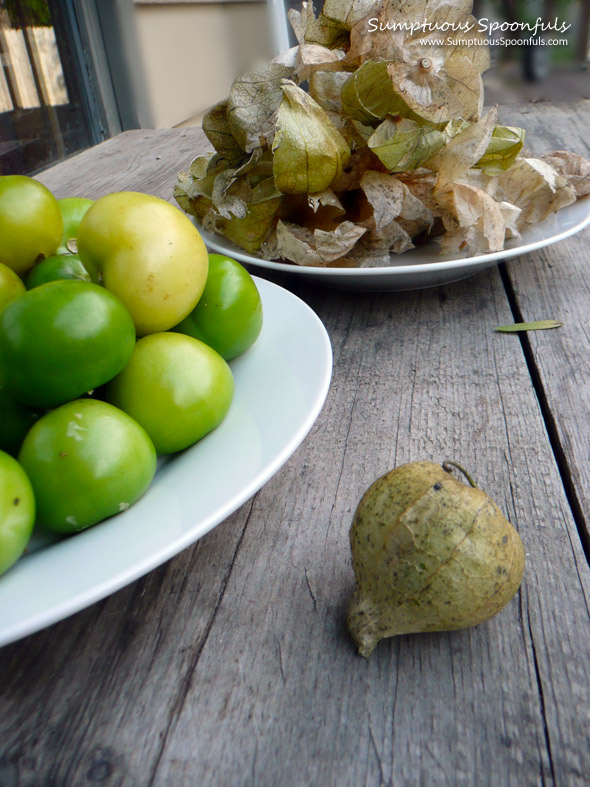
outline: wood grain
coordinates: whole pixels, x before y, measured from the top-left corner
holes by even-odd
[[[494,327],[514,320],[499,273],[494,270],[451,286],[413,293],[359,295],[315,288],[293,279],[290,286],[314,308],[328,327],[334,350],[334,380],[324,411],[298,452],[257,495],[217,529],[160,569],[82,613],[0,652],[0,785],[396,785],[585,785],[590,767],[590,612],[590,575],[519,338],[492,332]],[[401,637],[380,644],[368,662],[356,655],[342,620],[353,585],[347,533],[358,497],[377,476],[399,463],[419,459],[453,458],[467,466],[521,532],[527,555],[525,578],[519,596],[490,622],[462,632]],[[45,173],[42,179],[60,195],[96,196],[114,189],[133,188],[169,197],[174,176],[204,144],[194,128],[175,131],[126,133]],[[564,361],[577,369],[581,350],[574,348]],[[562,329],[539,335],[539,341],[558,341]]]
[[[590,256],[589,252],[590,228],[580,234],[509,264],[508,273],[519,311],[528,319],[539,319],[541,314],[561,319],[565,324],[554,336],[529,334],[523,338],[524,344],[538,373],[556,449],[563,458],[563,466],[579,525],[590,555],[590,359]],[[560,106],[540,106],[533,112],[518,114],[511,108],[503,113],[509,122],[517,123],[527,129],[527,144],[536,155],[554,149],[567,149],[590,158],[590,101],[582,101],[566,109]]]

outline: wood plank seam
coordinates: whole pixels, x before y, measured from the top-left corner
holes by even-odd
[[[543,381],[533,353],[527,332],[520,332],[518,336],[546,428],[549,441],[562,482],[571,512],[578,531],[586,559],[590,564],[590,534],[588,524],[570,472],[567,459],[554,416],[551,410]],[[499,267],[500,273],[515,322],[523,322],[524,318],[505,264],[501,263]]]
[[[162,736],[158,752],[154,759],[152,775],[146,787],[152,787],[156,778],[160,761],[165,750],[169,734],[181,714],[190,686],[196,668],[210,633],[227,588],[230,576],[234,567],[254,506],[258,492],[249,501],[249,508],[242,527],[242,531],[235,548],[233,556],[223,581],[216,604],[208,622],[200,643],[180,686],[175,700],[172,704],[167,727]]]

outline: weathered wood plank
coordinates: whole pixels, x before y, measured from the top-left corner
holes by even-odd
[[[187,783],[195,769],[210,784],[288,784],[583,784],[589,763],[584,741],[590,732],[587,679],[590,672],[582,653],[588,645],[588,571],[550,453],[534,394],[517,347],[491,330],[511,317],[495,273],[444,290],[416,294],[357,297],[331,293],[310,297],[332,332],[337,367],[331,397],[315,436],[298,455],[299,473],[295,467],[260,492],[225,595],[196,669],[183,709],[168,738],[154,784]],[[351,588],[347,532],[356,502],[370,481],[395,464],[413,459],[452,456],[467,464],[520,528],[528,555],[526,578],[519,601],[485,626],[461,633],[401,638],[381,646],[367,664],[355,656],[341,621]],[[280,495],[284,508],[278,525],[276,499]]]
[[[193,126],[181,129],[135,130],[125,132],[110,139],[96,147],[81,153],[41,173],[37,177],[60,198],[68,196],[95,199],[116,190],[135,190],[144,191],[176,203],[171,195],[178,170],[187,168],[193,157],[209,149],[209,144],[200,130]]]
[[[182,702],[187,684],[223,592],[251,507],[250,502],[207,537],[143,579],[69,619],[23,641],[0,650],[0,725],[4,731],[0,748],[0,784],[4,787],[11,785],[119,784],[123,785],[146,784],[178,702]]]
[[[0,785],[101,783],[111,785],[273,784],[583,785],[590,765],[590,667],[585,656],[590,645],[590,575],[565,496],[518,339],[491,331],[513,319],[499,276],[495,271],[446,288],[418,293],[355,296],[292,283],[324,319],[334,346],[335,374],[327,405],[310,436],[288,464],[243,508],[195,546],[149,576],[57,626],[0,652]],[[527,554],[525,581],[517,599],[491,622],[465,632],[404,637],[382,644],[367,663],[355,655],[343,624],[343,613],[353,583],[346,532],[361,492],[376,476],[404,460],[453,457],[465,463],[520,530]],[[185,166],[202,142],[193,129],[171,132],[131,132],[43,174],[43,180],[60,195],[98,196],[112,189],[133,188],[168,197],[176,170]]]
[[[590,228],[580,234],[509,264],[507,270],[519,311],[527,320],[540,319],[540,314],[560,319],[565,323],[552,337],[546,333],[528,334],[523,340],[539,375],[558,452],[563,452],[564,471],[571,483],[570,491],[577,514],[578,523],[590,555],[590,379],[589,309],[590,299],[590,275],[588,247],[590,240]],[[527,129],[527,145],[537,154],[556,149],[570,150],[590,158],[590,101],[582,101],[570,107],[558,105],[541,105],[532,112],[520,114],[510,108],[502,112],[506,119]]]

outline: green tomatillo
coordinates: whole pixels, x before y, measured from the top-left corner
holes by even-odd
[[[135,344],[135,331],[131,317],[122,304],[114,295],[98,285],[86,282],[62,280],[47,283],[33,289],[8,305],[0,314],[0,367],[5,388],[18,401],[31,406],[51,408],[76,398],[110,380],[122,370],[132,355]]]
[[[57,254],[75,253],[77,249],[77,238],[79,226],[84,216],[92,205],[94,201],[84,198],[65,198],[57,200],[63,221],[63,233],[57,249]]]
[[[8,570],[22,554],[26,547],[33,528],[35,517],[35,501],[31,485],[24,470],[16,460],[0,450],[0,575]]]
[[[263,319],[262,302],[254,281],[246,269],[232,258],[217,254],[209,254],[209,271],[204,291],[195,309],[173,330],[191,336],[204,342],[215,350],[227,361],[233,359],[247,350],[256,340],[261,332]]]
[[[97,281],[97,276],[92,276],[83,264],[77,254],[69,254],[63,254],[53,255],[41,261],[33,267],[27,276],[25,281],[27,289],[31,289],[51,281],[55,281],[65,279],[72,279],[82,281]]]
[[[208,263],[206,247],[194,225],[181,211],[162,199],[137,192],[120,192],[110,194],[96,201],[83,218],[78,231],[78,249],[82,262],[88,267],[100,270],[104,286],[121,300],[132,316],[139,336],[169,330],[191,312],[201,295],[205,285]]]
[[[0,261],[20,275],[25,274],[39,258],[55,253],[63,232],[63,221],[57,201],[50,191],[39,181],[23,175],[0,175]]]
[[[42,526],[56,532],[73,533],[91,526],[130,507],[145,492],[152,480],[156,469],[156,454],[152,443],[145,431],[129,416],[107,403],[90,399],[80,399],[62,406],[43,416],[28,433],[19,454],[19,460],[27,473],[33,487],[37,504],[37,521]]]
[[[21,279],[12,269],[1,263],[0,264],[0,312],[9,303],[21,295],[25,293],[26,289]]]
[[[106,386],[106,399],[126,412],[139,422],[150,436],[159,454],[173,453],[187,448],[216,427],[226,415],[233,397],[234,387],[232,372],[221,356],[201,341],[181,334],[169,332],[150,335],[138,341],[132,358],[125,369]]]

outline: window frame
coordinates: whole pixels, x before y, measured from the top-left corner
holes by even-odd
[[[91,135],[95,144],[125,130],[152,126],[144,79],[139,66],[139,50],[133,16],[134,5],[132,0],[50,0],[51,9],[64,25],[66,34],[73,43],[75,51],[75,58],[84,95],[87,115],[91,129]]]

